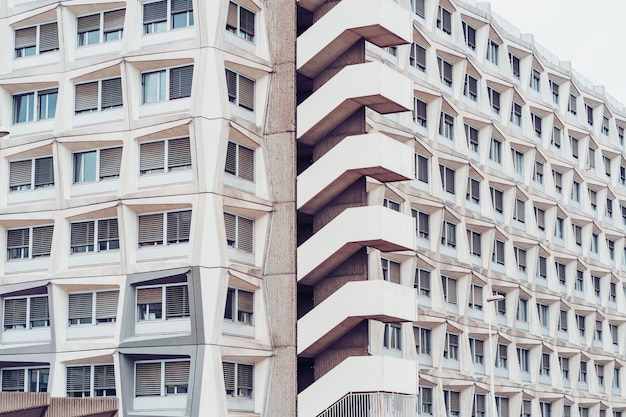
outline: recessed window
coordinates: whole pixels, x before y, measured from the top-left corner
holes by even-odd
[[[533,68],[531,72],[530,85],[530,86],[534,91],[539,92],[540,90],[540,86],[541,74],[537,69]]]
[[[178,99],[191,96],[192,81],[193,75],[193,65],[189,65],[181,67],[164,69],[145,73],[142,74],[142,104],[152,103]]]
[[[444,300],[446,303],[453,304],[457,304],[457,279],[443,275],[441,277],[442,281],[442,285]],[[457,337],[457,348],[458,346],[458,335]]]
[[[43,257],[49,257],[51,253],[53,226],[49,225],[7,230],[7,260],[23,259],[27,259]]]
[[[483,307],[483,287],[477,284],[472,283],[470,289],[468,296],[469,300],[468,307],[474,310],[482,311]]]
[[[497,42],[492,39],[488,39],[486,58],[487,60],[495,65],[499,65],[499,46],[500,46]]]
[[[443,390],[444,399],[445,415],[452,417],[460,416],[460,391]],[[445,356],[445,350],[444,353]]]
[[[542,162],[536,161],[535,163],[533,175],[533,181],[537,183],[538,184],[543,184],[543,178],[544,174],[543,170],[544,166]]]
[[[253,292],[235,288],[228,288],[225,308],[224,319],[240,324],[253,325],[254,301],[254,294]]]
[[[1,368],[0,370],[1,392],[47,392],[49,379],[49,367],[32,367],[8,368]]]
[[[505,263],[505,242],[497,239],[495,239],[494,242],[492,257],[492,262],[493,262],[500,265],[504,265]]]
[[[572,155],[573,158],[578,159],[579,153],[579,144],[578,139],[577,139],[572,136],[570,136],[570,144]]]
[[[469,151],[477,153],[479,148],[478,130],[470,125],[464,124],[467,144]]]
[[[414,288],[418,290],[418,295],[428,297],[430,297],[431,285],[431,275],[430,271],[420,268],[416,268],[414,282]]]
[[[225,212],[224,215],[226,234],[227,244],[228,246],[245,252],[252,253],[254,252],[253,242],[254,234],[254,220],[241,216]]]
[[[452,75],[452,64],[440,57],[437,57],[438,63],[439,72],[441,81],[444,85],[448,87],[452,87],[453,80]]]
[[[383,201],[383,207],[399,212],[401,208],[401,203],[390,199],[388,198],[384,198]]]
[[[476,29],[469,24],[463,20],[462,25],[465,42],[468,48],[472,50],[476,50]]]
[[[554,104],[558,105],[559,103],[559,84],[554,81],[550,79],[549,81],[550,87],[552,94],[552,99]]]
[[[401,263],[385,258],[381,258],[382,276],[383,280],[399,284],[400,282],[400,277]]]
[[[542,135],[542,119],[539,115],[532,113],[531,114],[531,118],[535,135],[536,137],[540,139]]]
[[[480,180],[470,177],[468,179],[468,183],[466,197],[467,201],[472,202],[478,204],[480,201]]]
[[[528,300],[524,298],[520,298],[518,302],[517,312],[516,319],[518,321],[526,323],[528,322]]]
[[[447,166],[440,165],[440,176],[442,183],[442,187],[444,191],[453,194],[455,193],[455,171]]]
[[[230,362],[222,362],[225,386],[227,396],[231,397],[252,398],[254,391],[254,365],[250,364]]]
[[[86,325],[96,325],[108,323],[112,323],[116,322],[119,293],[118,289],[103,291],[72,293],[68,294],[68,326]]]
[[[579,373],[578,382],[581,382],[586,383],[587,381],[587,362],[583,360],[581,360],[579,366]]]
[[[467,228],[467,236],[469,248],[469,253],[474,256],[481,257],[481,233]],[[482,302],[481,305],[482,307]]]
[[[566,284],[566,265],[560,262],[555,262],[555,268],[557,277],[561,286],[565,286]]]
[[[419,386],[418,405],[418,413],[421,415],[433,415],[433,400],[432,389],[431,387]]]
[[[119,241],[118,222],[116,218],[104,219],[71,223],[71,230],[70,249],[71,254],[84,253],[88,252],[114,250],[119,249]]]
[[[466,74],[465,78],[463,94],[471,100],[473,101],[477,101],[478,91],[478,80],[472,76],[468,74]]]
[[[4,318],[3,327],[4,331],[50,327],[50,319],[48,297],[47,295],[34,295],[23,297],[12,297],[4,299]]]
[[[523,177],[524,175],[524,154],[516,149],[512,149],[512,157],[514,169],[515,173],[519,176]]]
[[[42,90],[37,91],[13,95],[12,99],[13,103],[13,115],[12,120],[13,124],[25,123],[39,120],[54,119],[56,112],[56,107],[58,95],[58,88]]]
[[[79,114],[84,113],[100,111],[123,107],[123,103],[122,82],[120,77],[102,80],[75,85],[75,114]]]
[[[569,112],[574,115],[578,114],[577,113],[577,96],[570,94],[568,102],[568,112]]]
[[[383,343],[383,347],[388,349],[402,351],[401,328],[400,324],[392,323],[386,323],[384,328]]]
[[[576,246],[580,248],[582,247],[582,227],[576,224],[573,224],[573,232],[575,240]]]
[[[236,35],[241,38],[254,43],[255,37],[255,13],[252,11],[236,3],[231,1],[229,5],[226,26],[226,30]]]
[[[226,78],[229,102],[254,112],[255,104],[255,81],[243,75],[228,69],[226,69]]]
[[[553,180],[555,186],[555,190],[558,195],[562,195],[562,175],[559,171],[552,170]]]
[[[543,376],[550,376],[550,354],[546,352],[542,353],[540,365],[539,374]],[[548,416],[551,414],[544,414],[544,416]],[[542,403],[545,404],[549,404],[547,403]]]
[[[53,157],[47,157],[37,158],[10,162],[9,169],[9,191],[11,192],[54,187],[54,174]]]
[[[502,142],[499,140],[495,138],[491,138],[490,144],[489,159],[494,162],[498,164],[502,164]]]
[[[508,346],[504,344],[498,344],[497,347],[496,351],[495,366],[496,368],[500,368],[507,369],[508,367]]]
[[[153,142],[140,143],[140,175],[145,175],[185,170],[191,169],[192,166],[190,144],[190,140],[187,136],[186,138],[180,138],[170,139]]]
[[[163,361],[147,361],[135,362],[135,397],[154,396],[164,396],[186,394],[188,391],[190,360],[165,360]]]
[[[190,317],[190,312],[188,290],[187,283],[182,284],[170,284],[154,286],[143,286],[137,287],[136,294],[137,316],[137,321],[169,320],[174,319],[186,318]]]
[[[559,364],[561,369],[561,373],[564,380],[569,380],[569,358],[560,356],[559,359]]]
[[[587,118],[587,123],[592,127],[594,122],[593,109],[589,104],[585,103],[584,105]]]
[[[518,359],[520,367],[521,372],[529,372],[529,366],[530,362],[529,361],[529,350],[524,348],[517,348]]]
[[[15,58],[20,58],[59,50],[59,39],[57,22],[53,22],[15,30],[15,42],[14,46],[15,54]]]
[[[469,338],[470,346],[470,352],[472,356],[472,362],[475,364],[484,364],[484,341],[479,339],[473,338]]]
[[[538,256],[537,274],[536,274],[538,278],[545,279],[547,278],[547,258],[541,255]]]
[[[451,12],[446,9],[441,5],[438,6],[438,11],[436,24],[437,28],[450,35],[452,32],[452,17]]]
[[[552,134],[551,139],[551,145],[556,148],[559,149],[561,148],[561,130],[558,126],[553,126]]]
[[[583,292],[584,290],[584,272],[580,270],[577,270],[576,273],[575,290],[578,291]]]
[[[429,238],[429,214],[418,210],[412,209],[412,215],[416,222],[416,235],[418,238],[427,239]]]
[[[544,231],[545,229],[545,212],[542,208],[534,207],[535,217],[536,222],[539,230]]]
[[[451,333],[446,333],[445,340],[443,355],[444,358],[454,360],[459,360],[459,335]]]
[[[427,328],[418,327],[414,327],[414,335],[416,346],[416,350],[418,355],[424,355],[431,356],[431,329]]]
[[[426,49],[422,46],[414,42],[413,42],[411,46],[409,61],[410,66],[424,72],[426,71]]]
[[[589,189],[589,195],[590,205],[592,210],[595,211],[597,210],[597,193],[595,190]]]
[[[195,25],[194,24],[193,4],[192,0],[162,0],[157,2],[143,3],[143,29],[144,34],[166,31],[168,28],[173,29],[191,26]]]
[[[564,219],[560,217],[557,217],[555,223],[555,232],[554,236],[558,239],[564,239]]]
[[[125,9],[102,12],[85,16],[78,17],[77,22],[77,26],[78,46],[84,46],[121,39],[123,35],[123,30],[125,15]]]
[[[516,126],[521,127],[522,121],[522,105],[514,101],[512,103],[510,118],[510,122],[512,123]]]
[[[226,159],[225,172],[249,181],[254,181],[254,150],[234,142],[229,141],[228,144]]]
[[[525,223],[525,201],[521,199],[517,198],[516,198],[514,206],[513,215],[513,219],[521,223]]]
[[[68,366],[66,370],[66,377],[67,397],[75,398],[76,397],[103,397],[116,396],[114,364],[102,364],[100,365],[74,366]]]
[[[491,200],[492,200],[493,207],[496,213],[503,213],[503,192],[500,190],[490,187]]]
[[[177,244],[189,242],[191,219],[191,210],[139,215],[139,225],[138,242],[140,247]]]
[[[490,87],[487,88],[491,108],[494,113],[499,114],[500,112],[500,92],[499,92],[494,89]]]
[[[518,80],[520,79],[520,58],[511,53],[509,53],[509,60],[511,67],[513,77]]]
[[[429,183],[429,158],[425,156],[419,154],[415,154],[416,171],[416,179],[424,183]]]
[[[122,147],[116,147],[114,148],[99,149],[82,152],[77,152],[73,154],[73,168],[74,172],[73,179],[74,183],[92,182],[119,178],[122,154]]]
[[[525,272],[527,267],[526,258],[527,254],[525,249],[518,247],[514,247],[514,250],[518,271],[523,272]]]

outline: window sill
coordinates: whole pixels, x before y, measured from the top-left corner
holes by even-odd
[[[170,29],[160,32],[145,34],[141,35],[141,47],[153,45],[161,43],[169,43],[191,38],[195,38],[195,26],[188,26],[184,27],[175,29]]]
[[[94,194],[101,193],[114,193],[118,191],[119,187],[119,179],[111,179],[109,180],[105,180],[86,182],[76,183],[71,186],[70,193],[70,197],[77,197]]]
[[[240,411],[247,412],[255,412],[255,402],[253,398],[231,397],[227,396],[227,404],[228,410]]]
[[[223,320],[222,333],[224,334],[244,337],[255,338],[255,327],[252,325],[237,323],[227,320]]]
[[[37,201],[38,202],[44,200],[50,200],[55,198],[55,187],[48,187],[32,190],[19,191],[9,192],[7,199],[7,204],[15,204],[28,203]]]
[[[181,243],[179,244],[149,246],[138,248],[136,258],[138,262],[175,258],[187,257],[189,253],[189,243]]]
[[[10,132],[12,137],[26,135],[28,135],[45,132],[52,132],[55,122],[54,118],[50,119],[40,120],[37,121],[12,124]]]
[[[177,394],[179,395],[159,396],[155,396],[135,397],[133,403],[133,409],[136,411],[141,411],[156,410],[160,411],[165,410],[182,410],[186,409],[187,403],[187,394]],[[178,415],[176,414],[168,414],[171,415]]]
[[[55,64],[60,62],[60,53],[57,49],[57,51],[53,51],[20,58],[14,58],[12,67],[13,71],[25,68],[40,66],[44,65]]]
[[[190,182],[194,179],[191,168],[186,170],[174,171],[165,173],[141,175],[138,180],[138,187],[141,188],[155,187],[174,184]]]
[[[139,117],[141,118],[154,116],[164,114],[172,113],[189,112],[191,103],[190,97],[184,97],[172,100],[167,100],[151,103],[142,104],[139,108]]]
[[[257,45],[253,42],[246,40],[229,31],[225,31],[224,39],[228,42],[244,50],[256,55],[257,51]]]
[[[96,55],[119,52],[121,50],[122,40],[120,39],[103,42],[97,44],[81,46],[77,47],[75,51],[75,58],[79,59]]]
[[[181,318],[165,320],[161,319],[141,321],[136,322],[135,327],[135,335],[143,335],[167,333],[178,333],[191,334],[191,321],[189,317],[185,318]]]
[[[50,263],[50,257],[40,257],[32,259],[18,259],[12,260],[5,262],[4,269],[4,274],[19,273],[24,272],[37,271],[48,270]]]
[[[3,331],[2,336],[2,344],[23,344],[36,343],[49,342],[51,339],[51,330],[50,326],[45,328],[41,328],[17,330]]]
[[[99,124],[117,121],[123,121],[125,116],[124,108],[117,108],[100,111],[96,111],[79,114],[74,115],[73,122],[73,126],[76,127]]]
[[[115,336],[116,323],[102,323],[100,324],[95,324],[77,325],[69,326],[66,331],[66,339],[81,339],[110,338]]]
[[[85,253],[70,254],[68,263],[69,267],[76,267],[109,264],[119,264],[121,257],[120,251],[116,249],[114,250],[110,250]]]

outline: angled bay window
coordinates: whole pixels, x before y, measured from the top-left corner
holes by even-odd
[[[159,361],[139,361],[135,362],[135,397],[156,396],[165,396],[181,394],[186,394],[188,390],[190,365],[190,360],[161,360]]]
[[[7,260],[26,259],[44,257],[49,257],[51,252],[53,229],[52,225],[14,229],[7,230]]]
[[[252,11],[232,1],[229,4],[226,26],[226,30],[234,34],[243,39],[254,42],[255,32],[255,13]]]
[[[414,327],[413,329],[416,348],[416,354],[421,355],[431,356],[431,329],[427,328],[419,327]]]
[[[510,122],[514,125],[520,127],[521,127],[522,123],[522,105],[514,101],[513,100],[512,104],[510,116]]]
[[[413,118],[413,122],[422,127],[427,128],[427,103],[422,101],[418,98],[414,96],[414,106],[412,114]]]
[[[15,37],[14,49],[15,51],[15,58],[20,58],[55,51],[59,49],[59,39],[57,22],[52,22],[24,28],[16,29],[14,33]]]
[[[9,191],[11,192],[54,187],[54,174],[53,157],[47,157],[37,158],[10,162],[9,169]]]
[[[476,48],[476,29],[468,23],[464,21],[462,21],[462,26],[464,38],[466,44],[471,50],[475,50]]]
[[[499,47],[500,45],[494,40],[489,38],[487,48],[486,59],[490,62],[495,65],[499,65]]]
[[[455,194],[455,171],[448,167],[440,164],[440,174],[442,185],[443,190],[451,194]]]
[[[450,11],[445,8],[441,5],[438,6],[438,11],[436,24],[437,28],[441,30],[451,36],[452,30],[452,15]]]
[[[143,3],[143,33],[146,34],[165,31],[171,29],[193,26],[194,24],[193,4],[192,0],[162,0],[155,2]]]
[[[413,42],[411,46],[409,60],[409,65],[414,68],[418,69],[419,71],[426,72],[426,48],[425,48],[417,43]]]
[[[249,148],[234,142],[229,141],[228,144],[226,157],[225,172],[243,179],[250,181],[254,181],[254,149]]]
[[[255,82],[254,80],[232,70],[226,68],[226,79],[229,102],[253,112],[255,108]]]
[[[224,216],[227,244],[228,246],[245,252],[252,253],[254,252],[254,220],[234,214],[225,212]]]
[[[82,46],[91,45],[114,40],[118,40],[122,38],[125,15],[125,9],[108,11],[77,17],[77,34],[78,38],[77,45]]]
[[[224,380],[226,395],[229,397],[235,397],[252,398],[254,393],[254,365],[250,364],[234,362],[227,362],[222,362]]]
[[[145,175],[185,170],[191,169],[192,165],[191,156],[190,141],[188,137],[183,138],[169,139],[153,142],[140,143],[140,175]]]
[[[500,92],[497,91],[491,87],[487,87],[491,108],[494,113],[499,114],[500,112]]]
[[[441,57],[437,57],[440,79],[443,84],[448,87],[452,87],[453,79],[453,65]]]
[[[431,271],[420,268],[416,268],[414,282],[414,288],[417,289],[419,296],[430,297],[431,285]]]
[[[514,78],[518,80],[520,79],[520,73],[521,75],[520,68],[520,58],[513,54],[509,52],[509,60],[511,67],[512,73]]]
[[[13,110],[12,123],[16,124],[49,119],[54,119],[56,112],[56,107],[58,92],[57,88],[47,89],[13,95],[12,99],[13,103]]]
[[[122,154],[122,147],[113,147],[115,148],[98,149],[81,152],[77,152],[73,154],[73,168],[74,172],[73,179],[74,183],[92,182],[119,178]]]
[[[191,210],[178,211],[141,215],[139,217],[139,228],[138,239],[139,247],[162,245],[168,245],[189,242],[191,219]]]
[[[123,107],[123,98],[121,77],[111,78],[79,84],[75,85],[75,114],[87,113],[91,112],[108,110]]]
[[[105,219],[71,223],[71,234],[70,245],[72,254],[98,251],[102,251],[119,249],[119,239],[118,222],[116,218]]]
[[[4,299],[4,316],[3,329],[6,331],[14,330],[42,328],[50,326],[50,320],[48,299],[48,295],[32,295],[34,296],[16,297],[8,297]]]
[[[189,303],[188,288],[186,283],[182,284],[168,284],[153,286],[138,286],[136,292],[137,316],[137,321],[166,320],[177,319],[190,317],[190,310]]]
[[[478,93],[478,80],[470,74],[466,74],[465,77],[463,95],[467,97],[473,101],[477,101]]]
[[[118,289],[92,292],[70,293],[68,296],[68,326],[75,326],[88,324],[95,325],[116,322],[119,293]]]
[[[442,282],[442,286],[444,301],[450,304],[457,304],[457,281],[455,278],[443,275],[441,276]],[[458,341],[458,335],[457,338]]]
[[[224,319],[241,324],[253,325],[254,299],[254,294],[253,292],[236,288],[228,288],[225,308]]]
[[[66,389],[67,397],[107,397],[116,395],[114,364],[99,364],[101,365],[69,366],[66,369]]]
[[[186,65],[188,66],[177,67],[142,73],[142,104],[152,103],[173,100],[192,96],[191,92],[193,73],[193,65]]]

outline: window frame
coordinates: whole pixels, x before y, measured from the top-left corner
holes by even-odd
[[[145,323],[159,321],[184,320],[189,320],[191,316],[191,306],[188,282],[178,282],[174,283],[149,285],[137,285],[134,292],[135,318],[135,323]],[[161,302],[159,303],[139,303],[140,299],[140,290],[152,290],[159,289],[161,294]],[[167,289],[180,287],[185,289],[180,293],[182,300],[178,300],[170,299],[170,293]],[[168,316],[170,310],[174,302],[182,303],[182,307],[177,304],[177,308],[173,308],[174,312],[174,316]],[[174,291],[172,297],[178,295]],[[160,308],[155,305],[160,304]]]
[[[70,365],[66,366],[66,396],[69,398],[87,398],[112,397],[116,397],[115,376],[114,363],[97,363],[99,364],[77,365]],[[70,391],[70,370],[77,370],[83,368],[83,374],[77,382],[83,384],[82,390],[78,389]],[[100,370],[104,373],[99,379],[95,373]],[[110,375],[106,376],[110,370],[112,373],[112,381]],[[104,387],[97,386],[98,383],[103,383]],[[70,393],[80,393],[84,395],[73,395]],[[85,370],[89,370],[88,375],[85,375]],[[111,382],[114,387],[111,388]],[[76,388],[82,388],[77,386]]]
[[[194,63],[189,64],[158,69],[141,72],[141,105],[147,105],[166,102],[181,99],[190,98],[193,91],[193,81]],[[152,85],[152,77],[158,75],[157,84],[149,87],[148,84]],[[150,90],[154,87],[156,88],[155,97],[150,97],[153,95]]]
[[[189,382],[189,378],[191,371],[191,361],[188,359],[168,359],[154,360],[138,360],[133,363],[134,390],[133,394],[134,398],[147,397],[160,397],[176,395],[186,395],[188,392]],[[137,381],[138,379],[137,364],[160,364],[159,388],[160,392],[158,395],[152,395],[148,394],[138,395],[137,391],[138,387]],[[170,385],[168,385],[167,374],[167,363],[187,363],[189,368],[187,372],[187,384],[179,383],[183,381],[177,380],[176,376],[172,376],[175,384],[172,384],[174,392],[168,392]]]
[[[174,244],[184,244],[189,243],[191,235],[191,223],[193,219],[192,208],[187,209],[151,213],[142,213],[138,214],[137,226],[138,230],[138,248],[160,246],[168,246]],[[154,216],[155,219],[157,215],[162,215],[161,226],[161,239],[155,240],[157,237],[155,233],[150,233],[148,230],[142,231],[142,225],[141,218],[146,219],[145,222],[151,222],[147,220],[149,216]],[[188,226],[186,223],[186,218],[179,219],[184,222],[175,227],[175,236],[169,236],[171,230],[168,217],[175,214],[186,216],[185,212],[189,214]],[[144,223],[145,227],[149,229],[150,223]],[[182,238],[179,236],[182,232]]]
[[[16,331],[25,330],[23,331],[42,328],[50,328],[51,326],[49,294],[34,294],[33,295],[23,296],[19,296],[3,297],[3,324],[2,328],[4,332]],[[11,317],[7,311],[7,302],[21,300],[25,300],[23,318],[26,322],[22,323],[7,323],[7,319]],[[46,298],[45,307],[39,312],[33,311],[34,308],[42,308],[41,306],[37,307],[33,307],[33,299],[40,299],[42,298]],[[35,313],[42,314],[41,317],[37,317]],[[16,317],[14,321],[18,319],[18,317]]]
[[[238,3],[233,1],[229,1],[228,12],[226,26],[226,31],[232,33],[239,38],[254,44],[256,41],[255,37],[256,33],[256,12],[250,9],[245,7]],[[252,15],[252,19],[250,24],[250,15]],[[234,11],[231,7],[235,7]]]

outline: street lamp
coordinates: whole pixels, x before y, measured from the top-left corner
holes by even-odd
[[[499,294],[485,298],[488,305],[488,321],[489,337],[490,367],[490,385],[491,401],[492,417],[498,417],[496,411],[495,389],[494,374],[494,365],[495,358],[493,354],[492,333],[492,312],[491,303],[496,301],[500,301],[505,299],[504,295]]]

